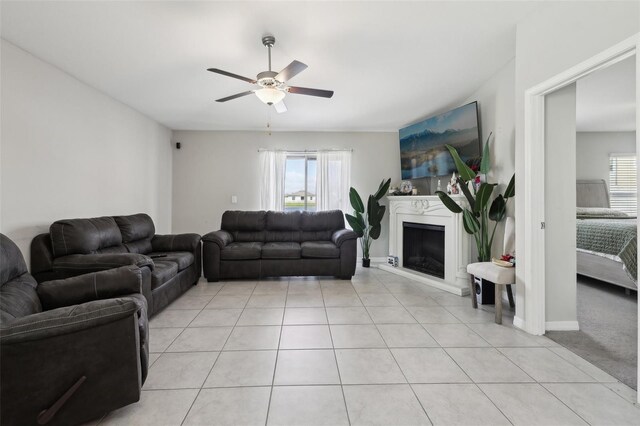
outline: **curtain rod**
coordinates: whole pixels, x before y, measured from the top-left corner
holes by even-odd
[[[353,152],[353,148],[345,149],[331,149],[309,150],[294,150],[274,149],[260,148],[259,147],[258,152],[272,151],[277,152],[302,153],[306,153],[327,152],[337,152],[346,151]]]

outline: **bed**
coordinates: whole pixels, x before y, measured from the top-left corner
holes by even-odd
[[[576,222],[577,230],[577,273],[603,281],[637,291],[637,222],[635,217],[631,217],[610,208],[607,186],[605,180],[577,180],[577,218]]]

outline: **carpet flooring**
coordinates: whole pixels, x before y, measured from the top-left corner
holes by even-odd
[[[638,334],[637,321],[637,292],[633,291],[627,296],[623,288],[578,275],[577,300],[577,314],[580,327],[580,331],[549,331],[545,335],[580,356],[586,359],[630,387],[637,390],[637,338]]]

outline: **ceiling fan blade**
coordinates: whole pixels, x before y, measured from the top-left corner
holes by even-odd
[[[209,68],[208,71],[216,73],[223,75],[241,80],[254,84],[256,83],[256,80],[245,77],[232,73],[215,68]]]
[[[281,82],[284,82],[292,78],[304,70],[309,66],[301,62],[295,60],[292,62],[275,76],[275,79]]]
[[[278,113],[282,113],[287,112],[287,108],[283,100],[273,105],[275,109]]]
[[[301,87],[289,86],[286,90],[290,93],[314,96],[327,98],[331,98],[334,93],[333,91]]]
[[[236,94],[223,98],[217,99],[216,102],[224,102],[238,98],[249,95],[255,92],[256,91],[253,90],[249,91],[243,92]]]

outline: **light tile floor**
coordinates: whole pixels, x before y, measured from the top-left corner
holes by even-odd
[[[204,280],[150,321],[150,369],[140,402],[108,414],[99,425],[374,425],[499,425],[640,424],[640,409],[633,403],[637,393],[589,363],[546,338],[529,335],[514,328],[507,311],[502,327],[493,323],[492,306],[473,310],[470,301],[377,269],[359,269],[352,281],[311,278],[208,283]]]

